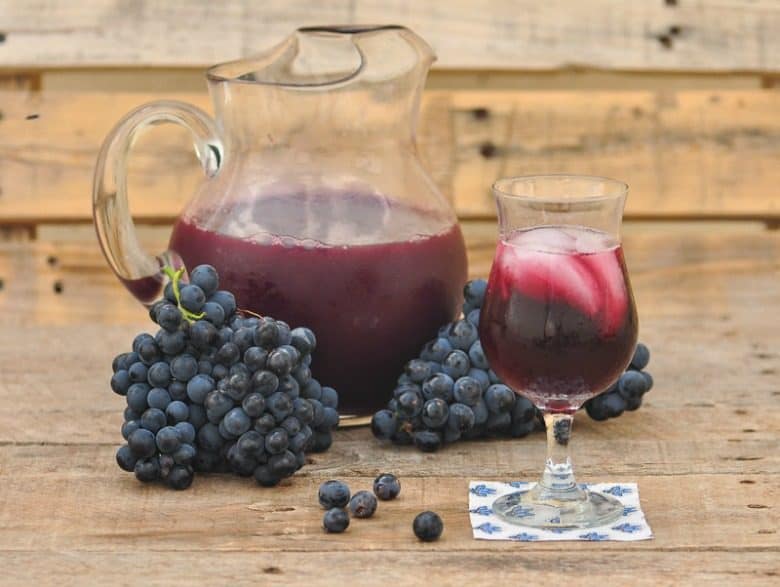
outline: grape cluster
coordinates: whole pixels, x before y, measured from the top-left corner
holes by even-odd
[[[407,362],[387,407],[375,413],[371,423],[373,433],[379,440],[389,440],[397,444],[413,444],[423,451],[430,452],[438,450],[442,445],[462,439],[473,439],[489,436],[524,437],[543,424],[541,415],[531,401],[514,393],[490,368],[478,335],[480,313],[487,285],[485,279],[467,282],[464,292],[463,318],[442,326],[437,337],[425,344],[418,357]],[[649,361],[649,350],[640,342],[630,367],[613,387],[585,404],[588,412],[596,421],[617,416],[627,409],[637,409],[641,404],[642,395],[652,387],[652,376],[642,371]]]
[[[153,336],[145,332],[134,339],[131,351],[114,358],[111,390],[127,398],[122,435],[128,443],[119,448],[115,458],[122,469],[133,472],[140,481],[162,480],[175,489],[184,489],[192,483],[194,472],[231,471],[242,476],[253,476],[262,486],[272,486],[304,466],[306,451],[325,451],[332,443],[332,431],[339,423],[337,392],[321,385],[311,374],[311,354],[317,345],[313,331],[303,327],[292,329],[284,322],[267,317],[250,316],[237,310],[234,295],[219,288],[218,273],[209,265],[195,267],[187,284],[180,283],[182,272],[167,272],[171,278],[161,299],[150,308],[150,318],[162,328]]]
[[[644,394],[648,392],[653,386],[653,379],[650,373],[642,370],[649,364],[650,352],[646,345],[638,343],[632,360],[628,368],[613,385],[600,395],[587,401],[584,406],[589,416],[594,420],[601,421],[620,416],[625,411],[635,411],[641,406]]]
[[[493,435],[525,436],[534,430],[537,424],[537,410],[529,400],[516,394],[490,369],[478,336],[479,317],[487,283],[483,280],[475,280],[465,284],[464,295],[463,318],[445,325],[439,330],[438,337],[428,342],[423,348],[419,357],[408,362],[387,408],[376,412],[372,419],[372,431],[377,438],[400,444],[414,444],[423,451],[430,452],[437,450],[444,443]]]

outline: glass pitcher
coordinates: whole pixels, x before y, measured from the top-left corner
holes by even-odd
[[[416,150],[415,127],[423,84],[435,54],[421,38],[402,26],[339,26],[301,28],[272,50],[249,59],[217,65],[206,73],[216,120],[191,105],[174,101],[155,101],[130,112],[107,136],[98,158],[93,196],[94,216],[100,244],[110,266],[132,294],[147,306],[160,296],[164,280],[161,267],[210,263],[219,271],[222,288],[234,291],[239,307],[313,329],[319,341],[312,368],[315,378],[339,390],[342,414],[364,416],[385,405],[404,364],[457,313],[467,273],[465,247],[455,214],[422,166]],[[167,251],[155,256],[144,251],[138,241],[128,207],[126,188],[127,157],[134,139],[143,128],[161,122],[174,122],[189,128],[205,177],[175,224]]]

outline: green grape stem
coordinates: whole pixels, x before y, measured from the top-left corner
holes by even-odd
[[[191,323],[204,317],[205,313],[203,312],[196,314],[188,310],[182,306],[179,283],[185,271],[185,267],[175,270],[169,266],[165,266],[162,270],[164,274],[168,276],[171,281],[174,294],[177,304],[177,306],[184,319]]]

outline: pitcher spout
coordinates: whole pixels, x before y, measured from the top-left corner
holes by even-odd
[[[436,58],[434,51],[426,41],[409,29],[400,25],[342,25],[303,27],[295,31],[302,43],[309,42],[312,38],[332,43],[345,40],[353,45],[360,56],[361,64],[360,71],[355,71],[355,75],[364,75],[373,80],[392,79],[414,71],[419,71],[425,74]]]
[[[260,55],[215,66],[207,72],[218,124],[223,132],[227,149],[257,149],[271,143],[277,147],[294,144],[311,146],[321,142],[330,143],[337,137],[343,139],[345,149],[350,144],[380,146],[388,143],[413,145],[417,117],[422,91],[429,68],[435,57],[433,50],[423,39],[407,28],[397,25],[360,26],[356,25],[302,27],[277,46]]]
[[[208,70],[207,77],[211,82],[233,82],[329,90],[341,85],[353,82],[362,77],[375,81],[392,79],[417,70],[424,76],[436,57],[434,51],[427,42],[406,27],[392,25],[338,25],[302,27],[278,45],[263,53],[247,58],[216,65]]]

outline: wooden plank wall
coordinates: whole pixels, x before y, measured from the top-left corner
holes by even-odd
[[[121,115],[136,105],[162,97],[180,98],[209,109],[203,76],[204,66],[267,48],[300,24],[403,22],[426,38],[440,56],[427,84],[419,133],[420,150],[428,168],[463,220],[485,220],[494,216],[489,184],[501,175],[552,172],[604,174],[624,179],[632,185],[626,217],[639,220],[736,219],[765,221],[774,226],[780,215],[780,43],[780,10],[775,0],[662,0],[642,2],[615,0],[550,1],[510,0],[431,2],[347,0],[264,2],[228,0],[217,6],[205,0],[160,3],[149,0],[0,1],[0,235],[11,239],[89,234],[92,168],[101,140]],[[131,208],[140,222],[166,227],[189,197],[200,175],[183,131],[168,127],[141,137],[131,164]],[[60,230],[61,225],[77,224],[86,230]]]

